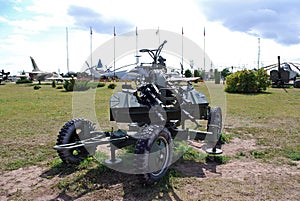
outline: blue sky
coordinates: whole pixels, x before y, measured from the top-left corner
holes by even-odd
[[[89,26],[93,27],[93,48],[97,47],[112,37],[114,25],[118,35],[135,30],[136,25],[139,29],[157,29],[158,25],[162,29],[181,33],[181,28],[184,27],[184,36],[196,42],[199,46],[203,48],[203,27],[206,31],[206,51],[216,67],[221,68],[228,66],[239,66],[249,68],[256,67],[258,50],[258,37],[261,38],[261,65],[267,65],[275,63],[278,55],[282,56],[282,60],[300,63],[300,17],[300,2],[295,0],[283,1],[285,0],[244,1],[232,0],[228,1],[222,0],[163,0],[154,0],[150,1],[140,0],[88,0],[84,1],[78,0],[66,0],[62,1],[56,0],[0,0],[0,67],[15,74],[23,70],[28,71],[32,69],[29,56],[33,57],[41,69],[49,71],[57,71],[66,72],[66,26],[69,30],[69,45],[70,69],[76,71],[80,69],[90,52],[90,37]]]

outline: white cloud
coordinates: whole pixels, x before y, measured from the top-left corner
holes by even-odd
[[[20,7],[15,6],[12,8],[18,12],[22,12],[24,10]]]
[[[8,19],[4,17],[0,16],[0,23],[4,23],[8,22]]]

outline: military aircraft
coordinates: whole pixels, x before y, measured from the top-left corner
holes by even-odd
[[[56,81],[63,82],[65,80],[77,79],[77,78],[72,76],[68,76],[66,77],[55,73],[50,77],[46,78],[46,80]]]
[[[34,59],[30,56],[31,64],[32,62],[33,70],[31,72],[27,72],[29,73],[29,76],[33,81],[34,79],[39,81],[40,82],[46,80],[46,79],[51,77],[55,74],[58,75],[55,73],[54,73],[42,71],[39,69]]]
[[[282,85],[289,84],[290,81],[296,82],[297,72],[292,69],[291,66],[291,65],[297,69],[300,73],[300,65],[295,63],[289,62],[280,63],[280,56],[278,56],[278,63],[263,67],[263,69],[267,70],[271,70],[270,73],[270,80],[271,80],[273,85]]]
[[[145,73],[143,69],[138,67],[138,63],[137,62],[119,67],[115,69],[115,71],[112,70],[112,66],[109,67],[105,65],[105,68],[103,65],[101,59],[99,59],[98,62],[97,66],[90,67],[88,62],[86,60],[85,65],[86,63],[87,67],[84,72],[87,72],[91,74],[93,78],[100,79],[106,79],[116,77],[125,80],[136,80],[138,76],[139,77],[142,77]],[[178,73],[165,73],[169,75],[169,77],[174,77],[178,78],[179,77],[183,77]],[[165,59],[161,57],[157,60],[161,63],[159,64],[164,64]],[[178,70],[177,68],[167,67],[165,69]],[[140,63],[141,67],[142,66],[146,64],[153,64],[151,63]],[[131,68],[129,67],[132,66]]]
[[[76,78],[76,73],[75,73],[71,71],[67,73],[63,76],[58,74],[59,73],[54,72],[50,73],[52,72],[41,71],[37,65],[34,59],[30,56],[31,62],[32,62],[33,70],[30,72],[26,72],[29,73],[29,77],[33,80],[36,80],[40,82],[43,81],[47,80],[56,81],[60,81],[69,80],[73,78],[77,79]]]
[[[86,60],[85,64],[87,65],[87,69],[85,69],[85,72],[89,72],[92,76],[93,78],[100,79],[106,79],[115,77],[123,79],[123,77],[127,74],[128,70],[121,70],[129,66],[136,65],[136,63],[123,66],[115,69],[116,70],[111,70],[112,68],[112,66],[108,67],[108,66],[103,67],[101,59],[99,59],[97,66],[90,67],[88,62]]]

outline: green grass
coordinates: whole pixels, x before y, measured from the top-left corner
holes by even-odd
[[[52,88],[51,85],[44,85],[38,90],[33,90],[32,85],[25,85],[7,84],[0,87],[0,102],[1,106],[0,110],[1,144],[1,161],[0,170],[9,170],[50,160],[56,157],[56,152],[51,148],[56,142],[57,134],[62,125],[67,121],[73,118],[72,113],[72,93],[68,93],[63,90]],[[299,141],[300,129],[300,117],[297,111],[300,111],[300,96],[299,89],[286,89],[287,93],[282,89],[270,89],[265,93],[253,95],[230,94],[226,94],[227,112],[226,114],[225,131],[231,134],[226,137],[237,136],[241,138],[253,138],[257,140],[259,144],[264,146],[269,147],[268,154],[260,155],[252,155],[256,158],[268,158],[272,160],[277,157],[283,156],[292,160],[299,160],[300,145]],[[109,121],[109,98],[116,91],[120,90],[120,83],[114,90],[104,87],[96,89],[95,100],[95,108],[97,119],[101,129],[106,130],[110,130],[112,126],[116,127],[119,125]],[[203,83],[197,83],[194,88],[200,90],[210,98],[207,86]]]
[[[0,93],[0,126],[1,130],[0,137],[1,149],[0,153],[1,161],[0,170],[11,169],[16,169],[23,166],[36,164],[43,161],[50,160],[56,156],[55,152],[52,148],[56,141],[56,137],[59,129],[63,124],[65,122],[72,117],[72,103],[71,105],[72,97],[70,93],[66,93],[60,90],[53,89],[50,85],[44,85],[38,90],[34,90],[31,85],[26,85],[6,84],[5,86],[1,86]]]
[[[190,160],[198,162],[205,162],[205,160],[207,156],[207,154],[200,152],[183,142],[174,142],[175,149],[174,154],[174,158],[179,158],[179,156],[183,156],[181,158],[184,160]]]
[[[248,139],[246,138],[256,139],[260,145],[265,146],[267,153],[261,152],[262,154],[254,154],[254,158],[262,158],[268,161],[276,160],[277,157],[287,157],[286,152],[299,153],[300,149],[299,137],[300,135],[300,118],[299,114],[300,108],[300,93],[299,89],[287,89],[286,91],[282,89],[273,89],[271,88],[265,93],[255,95],[227,94],[227,111],[228,111],[226,120],[225,131],[241,138]]]
[[[219,164],[225,164],[229,162],[230,161],[230,157],[223,155],[209,155],[211,154],[207,155],[205,159],[206,159],[206,162],[215,162]]]
[[[290,152],[286,154],[287,157],[295,161],[300,161],[300,152]]]
[[[5,84],[0,86],[0,144],[0,171],[16,169],[32,165],[38,165],[48,168],[44,178],[53,179],[58,175],[62,177],[51,187],[56,191],[65,192],[76,197],[92,194],[93,197],[99,197],[104,200],[112,200],[116,197],[131,200],[135,198],[142,198],[146,196],[154,200],[175,200],[179,198],[184,200],[195,199],[245,200],[245,196],[249,200],[257,196],[257,184],[236,179],[209,177],[205,179],[201,177],[203,169],[210,169],[212,164],[220,165],[226,163],[231,163],[231,159],[236,160],[256,160],[280,165],[285,164],[295,167],[300,159],[300,123],[300,89],[290,89],[268,89],[266,93],[253,95],[225,94],[226,110],[223,140],[229,142],[234,137],[245,139],[255,139],[260,147],[256,150],[240,152],[236,157],[218,156],[212,156],[200,153],[188,146],[182,144],[176,151],[184,154],[182,158],[183,167],[188,166],[195,167],[195,172],[187,173],[176,169],[172,167],[166,176],[153,187],[141,187],[134,175],[129,175],[112,170],[90,158],[86,159],[78,167],[66,166],[58,157],[56,151],[51,148],[55,145],[58,132],[65,122],[73,118],[72,105],[73,94],[54,88],[50,85],[41,85],[40,90],[34,90],[32,85]],[[119,125],[109,121],[109,98],[115,91],[120,91],[121,83],[117,83],[117,87],[113,90],[106,87],[101,87],[96,89],[94,108],[96,112],[96,120],[102,130],[110,130],[112,126],[116,129]],[[264,199],[273,199],[284,194],[284,190],[279,190],[282,186],[281,181],[275,178],[261,178],[261,194]],[[195,88],[202,91],[211,100],[210,91],[213,87],[217,88],[223,86],[207,86],[203,83],[197,83]],[[97,152],[96,157],[103,162],[107,157],[104,153]],[[85,101],[89,100],[85,92],[80,92]],[[220,97],[224,99],[223,95],[215,93],[212,97]],[[190,193],[190,189],[198,189],[196,194]],[[131,147],[124,151],[133,151]],[[264,192],[267,187],[270,194]],[[218,105],[216,100],[213,105]],[[83,110],[82,115],[86,115]],[[21,197],[23,192],[19,192]]]

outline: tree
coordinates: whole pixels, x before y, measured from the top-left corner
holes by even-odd
[[[198,70],[194,70],[194,77],[201,77],[202,78],[200,74],[200,71]]]
[[[185,77],[192,77],[192,73],[191,70],[188,69],[184,71],[186,72],[184,73]]]
[[[232,74],[229,70],[228,68],[224,68],[221,72],[221,77],[224,81],[228,75]]]

